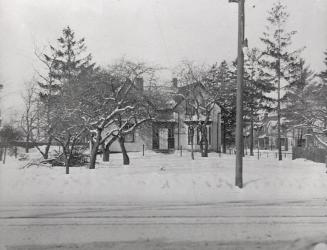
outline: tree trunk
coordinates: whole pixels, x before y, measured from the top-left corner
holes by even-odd
[[[207,129],[205,125],[203,125],[201,129],[201,143],[202,147],[201,154],[202,157],[208,157],[208,146],[207,133]]]
[[[250,156],[254,156],[254,125],[253,116],[251,117],[251,121],[250,136]]]
[[[109,143],[108,145],[103,147],[103,162],[109,162],[110,156]]]
[[[52,138],[48,138],[50,139],[48,141],[43,155],[44,159],[48,159],[50,147],[52,142]]]
[[[223,141],[223,153],[226,154],[226,128],[225,123],[224,121],[223,128],[223,139],[222,137]]]
[[[90,169],[95,169],[95,165],[97,156],[97,153],[100,145],[101,135],[101,131],[103,131],[98,129],[97,131],[97,135],[96,136],[95,141],[92,145],[91,153],[90,158],[89,170]]]
[[[118,138],[120,146],[122,151],[123,157],[123,164],[125,165],[129,165],[130,163],[130,161],[125,147],[124,142],[124,138],[125,137],[121,136]]]
[[[204,153],[204,157],[208,157],[208,141],[206,138],[205,143],[204,147],[205,146],[204,148],[205,152]]]
[[[70,162],[68,150],[67,148],[63,146],[63,152],[64,162],[65,166],[66,174],[69,174],[69,166]]]
[[[25,153],[29,153],[29,135],[27,135],[26,140]]]
[[[4,148],[3,155],[3,164],[5,164],[6,160],[7,149],[6,145]]]
[[[99,146],[99,145],[96,141],[94,144],[93,142],[91,153],[90,160],[89,169],[95,169],[95,166],[97,155],[98,150]]]
[[[67,174],[69,174],[69,156],[68,158],[64,152],[65,161],[66,173]]]
[[[196,144],[199,145],[200,149],[201,157],[202,155],[203,150],[202,135],[202,125],[197,125],[197,130],[196,128],[197,133],[196,140]],[[201,138],[199,135],[199,130],[201,133]]]
[[[200,140],[200,146],[201,158],[203,154],[203,146],[202,137]]]

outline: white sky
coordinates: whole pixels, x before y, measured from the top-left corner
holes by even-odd
[[[101,65],[105,65],[122,56],[129,58],[153,63],[172,68],[185,58],[200,63],[213,63],[225,59],[230,61],[236,58],[237,38],[237,4],[230,3],[226,0],[76,0],[0,0],[0,30],[1,34],[0,47],[0,78],[4,86],[1,108],[9,113],[20,104],[19,95],[26,81],[30,80],[34,74],[34,69],[39,67],[33,51],[35,46],[42,48],[49,43],[54,43],[56,38],[60,35],[63,27],[70,25],[78,37],[85,37],[89,52],[93,54],[94,61]],[[327,0],[284,0],[291,15],[289,25],[290,30],[297,30],[298,34],[294,38],[294,48],[306,46],[303,55],[314,71],[319,71],[323,69],[323,53],[327,48]],[[271,8],[274,0],[246,0],[246,36],[249,41],[249,46],[261,46],[259,39],[266,25],[267,10]]]

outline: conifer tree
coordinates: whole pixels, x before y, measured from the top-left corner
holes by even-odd
[[[272,92],[275,88],[273,84],[269,80],[269,74],[266,73],[262,66],[262,59],[261,61],[262,54],[257,48],[253,48],[246,53],[245,58],[245,77],[244,100],[244,110],[245,120],[248,120],[250,123],[250,155],[253,156],[254,140],[254,122],[259,115],[261,111],[270,110],[273,99],[267,95]]]
[[[310,85],[314,78],[314,74],[309,67],[305,65],[305,61],[302,59],[300,59],[300,64],[293,70],[296,75],[294,78],[286,88],[286,93],[282,99],[285,107],[281,109],[282,115],[286,118],[288,127],[293,127],[303,123],[303,115],[309,112],[310,108],[310,96],[309,92],[312,90]],[[301,132],[298,135],[298,144],[301,145],[302,137],[305,133],[301,128]]]
[[[292,42],[292,38],[296,33],[296,31],[287,32],[286,26],[289,16],[285,6],[279,1],[273,5],[272,9],[268,12],[268,16],[267,18],[268,24],[261,40],[265,44],[264,57],[263,59],[265,67],[269,70],[274,83],[277,88],[277,109],[276,107],[277,114],[278,144],[278,150],[279,160],[282,160],[281,145],[281,93],[282,83],[287,85],[293,76],[293,70],[297,63],[298,54],[300,50],[290,52],[289,48]]]
[[[285,108],[282,109],[283,115],[294,125],[299,123],[303,119],[302,115],[308,108],[308,97],[306,89],[312,81],[314,77],[314,73],[310,69],[305,63],[304,59],[300,59],[300,63],[296,68],[296,76],[285,89],[286,89],[286,93],[283,98],[283,103],[285,103]]]
[[[314,139],[315,143],[327,149],[327,97],[326,99],[327,93],[326,71],[323,71],[318,74],[314,74],[305,64],[305,60],[301,60],[299,65],[295,71],[297,75],[296,79],[287,88],[286,94],[284,98],[286,105],[286,107],[283,111],[287,117],[290,124],[299,129],[301,133],[298,134],[298,146],[302,141],[302,137],[304,133]],[[327,67],[327,57],[324,61]]]
[[[68,26],[62,30],[62,34],[57,40],[57,45],[49,45],[49,51],[44,53],[37,52],[36,55],[45,68],[42,73],[38,73],[39,77],[38,83],[40,91],[40,97],[41,103],[39,113],[43,115],[41,118],[44,137],[47,141],[47,145],[44,151],[39,149],[45,159],[48,158],[48,154],[50,146],[53,140],[58,140],[58,138],[65,138],[65,135],[61,132],[66,131],[63,126],[70,126],[66,120],[59,120],[70,115],[62,112],[68,112],[67,106],[72,110],[76,109],[71,105],[79,102],[71,102],[68,100],[62,100],[63,96],[70,99],[77,99],[76,94],[81,92],[76,88],[81,88],[78,83],[81,82],[81,77],[87,77],[88,74],[93,72],[94,66],[91,55],[86,53],[86,46],[84,38],[76,39],[75,34],[69,26]],[[71,90],[73,86],[75,90]],[[73,85],[70,87],[67,85]]]
[[[222,129],[222,139],[223,153],[226,153],[227,142],[229,144],[233,143],[234,138],[233,137],[233,131],[235,130],[236,116],[236,67],[233,65],[229,65],[226,61],[222,61],[218,67],[216,71],[216,80],[219,86],[217,91],[219,92],[219,102],[221,109],[221,118],[223,122]]]
[[[42,133],[43,139],[46,144],[44,148],[37,146],[37,143],[35,143],[36,147],[42,155],[44,159],[48,159],[50,147],[53,140],[52,132],[54,128],[54,118],[56,109],[56,105],[58,105],[58,97],[61,86],[60,82],[54,77],[56,65],[55,61],[56,57],[55,53],[52,51],[48,54],[37,51],[35,51],[35,55],[41,63],[43,68],[41,71],[37,71],[38,77],[37,81],[38,87],[40,105],[38,105],[37,111],[39,115],[40,122],[39,125],[39,129]]]
[[[325,56],[324,63],[326,67],[326,69],[319,74],[319,75],[323,82],[327,84],[327,49],[324,53]]]
[[[86,49],[87,49],[84,38],[78,39],[76,38],[74,33],[68,25],[62,32],[62,36],[57,39],[58,45],[56,46],[51,45],[50,48],[53,55],[56,55],[53,59],[55,68],[54,73],[54,77],[59,80],[64,84],[70,81],[75,77],[77,77],[82,73],[88,70],[92,70],[95,64],[91,62],[92,58],[91,54],[86,54]]]

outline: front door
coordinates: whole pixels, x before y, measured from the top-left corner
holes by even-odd
[[[163,150],[167,150],[168,148],[168,128],[159,128],[159,149]]]
[[[169,128],[168,131],[168,148],[170,149],[174,149],[175,147],[174,134],[174,130],[173,126]]]

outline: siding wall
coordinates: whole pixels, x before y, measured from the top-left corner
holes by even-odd
[[[125,142],[125,146],[128,152],[138,152],[142,150],[144,144],[146,150],[153,150],[152,141],[152,125],[153,124],[149,123],[139,128],[135,131],[135,138],[134,142]],[[185,108],[181,105],[180,111],[179,121],[176,125],[174,129],[174,137],[175,149],[178,149],[181,145],[183,149],[190,150],[192,145],[188,145],[188,126],[184,123],[185,117],[183,112]],[[217,106],[213,109],[211,119],[212,119],[211,130],[211,144],[209,144],[209,150],[217,152],[221,145],[221,131],[220,118],[218,117],[221,109]],[[121,150],[118,142],[114,142],[111,147],[110,150],[114,152],[120,152]],[[194,139],[194,149],[199,151],[200,147],[196,142],[196,132],[195,130]]]

